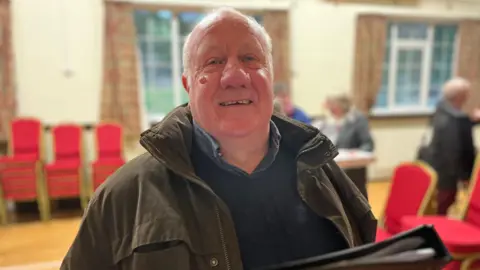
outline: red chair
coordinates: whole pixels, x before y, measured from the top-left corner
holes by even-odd
[[[41,219],[44,220],[49,220],[49,204],[46,195],[45,184],[42,173],[43,157],[43,126],[39,120],[31,118],[18,118],[11,121],[9,140],[9,155],[0,159],[0,218],[3,224],[7,222],[6,213],[6,209],[4,200],[7,200],[16,202],[37,201]]]
[[[54,127],[52,131],[53,139],[54,158],[53,162],[45,166],[45,174],[49,199],[75,198],[80,197],[81,203],[83,210],[87,206],[88,198],[85,187],[83,161],[83,149],[82,127],[72,124],[64,124]]]
[[[123,135],[122,128],[120,125],[108,123],[102,123],[97,126],[94,133],[96,145],[97,158],[91,165],[93,186],[91,190],[93,191],[106,180],[106,178],[114,172],[125,163],[123,156]]]
[[[422,162],[408,162],[397,166],[394,172],[389,194],[386,204],[384,215],[377,230],[377,242],[382,241],[389,237],[402,231],[400,224],[402,216],[410,215],[423,216],[431,200],[435,190],[437,181],[437,175],[428,165]]]
[[[402,229],[406,230],[420,225],[427,224],[433,225],[437,232],[456,261],[449,265],[447,269],[471,269],[470,267],[475,261],[480,259],[480,186],[478,183],[480,176],[480,158],[477,157],[475,168],[471,181],[469,193],[469,199],[461,220],[454,219],[444,216],[427,216],[423,217],[407,216],[403,217],[401,221]],[[459,267],[459,261],[463,261]]]

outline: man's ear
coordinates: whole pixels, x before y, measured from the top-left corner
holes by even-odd
[[[182,83],[187,93],[189,93],[190,89],[188,82],[188,79],[183,73],[182,78]]]

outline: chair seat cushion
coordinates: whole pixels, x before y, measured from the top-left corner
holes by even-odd
[[[21,162],[34,163],[39,160],[37,158],[35,155],[20,155],[18,156],[4,156],[0,157],[0,164],[16,163]]]
[[[74,160],[72,161],[58,161],[50,164],[46,166],[46,170],[48,171],[65,170],[78,170],[80,167],[82,162]]]
[[[386,239],[391,237],[391,233],[390,235],[387,231],[380,227],[377,228],[376,237],[376,242],[380,242],[386,240]]]
[[[101,159],[98,159],[92,163],[93,168],[94,167],[109,166],[121,166],[125,164],[125,161],[121,158],[105,158]]]
[[[422,217],[410,216],[404,216],[401,221],[403,230],[408,230],[425,224],[429,224],[433,225],[438,234],[450,252],[460,254],[467,254],[476,252],[480,252],[480,228],[460,220],[452,219],[441,216],[426,216]]]

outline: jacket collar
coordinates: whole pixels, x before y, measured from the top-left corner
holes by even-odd
[[[192,146],[193,130],[193,121],[190,109],[188,105],[183,105],[176,108],[172,111],[160,122],[151,128],[145,131],[141,135],[140,142],[145,149],[153,156],[168,168],[173,171],[191,177],[195,177],[193,166],[190,159],[190,154]],[[277,127],[282,137],[282,141],[292,153],[297,153],[297,156],[302,155],[303,164],[309,167],[317,167],[326,163],[334,158],[338,153],[336,148],[330,140],[317,129],[311,126],[292,120],[285,116],[274,114],[271,119]]]

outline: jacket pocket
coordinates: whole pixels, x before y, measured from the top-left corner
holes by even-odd
[[[117,241],[116,250],[116,265],[118,269],[127,270],[185,270],[194,270],[209,269],[213,266],[220,265],[219,259],[222,253],[216,252],[216,246],[212,245],[202,249],[200,245],[192,243],[190,235],[182,224],[178,222],[165,222],[153,221],[138,225],[132,233]]]
[[[132,254],[120,262],[121,269],[128,270],[150,270],[166,269],[185,270],[196,269],[191,267],[191,255],[188,247],[184,242],[178,241],[170,241],[172,242],[160,243],[154,243],[137,247],[132,253]]]

